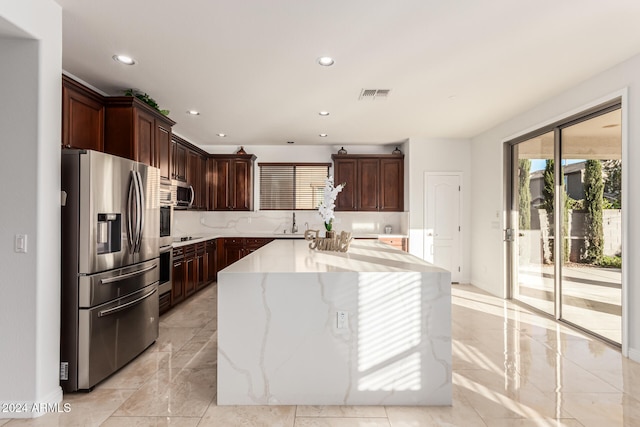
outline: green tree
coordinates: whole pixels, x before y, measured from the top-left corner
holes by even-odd
[[[614,208],[620,208],[622,203],[621,198],[622,165],[621,160],[604,160],[602,162],[604,179],[604,191],[609,197],[613,198],[612,204]]]
[[[531,211],[530,206],[531,202],[530,181],[530,175],[531,161],[528,159],[519,159],[519,186],[518,190],[519,200],[519,228],[522,230],[526,230],[530,229],[531,219]]]
[[[544,209],[546,209],[548,213],[552,213],[554,208],[554,196],[555,192],[554,171],[554,159],[546,159],[545,169],[543,175],[543,181],[544,185],[542,191],[544,201],[542,205]]]
[[[602,217],[604,185],[602,174],[602,163],[598,160],[587,160],[585,164],[585,176],[584,180],[586,219],[586,252],[585,257],[588,262],[598,264],[602,261],[603,257],[604,234],[603,233],[603,215]]]
[[[543,186],[542,190],[543,202],[540,206],[545,209],[547,214],[548,232],[548,246],[545,251],[549,255],[544,257],[546,262],[553,262],[554,258],[554,231],[555,227],[554,216],[554,196],[555,192],[554,167],[554,159],[546,159],[545,169],[543,173]]]
[[[569,223],[569,212],[572,202],[566,191],[566,187],[563,183],[563,222],[563,261],[568,262],[570,258],[570,254]]]
[[[555,236],[555,224],[554,220],[555,202],[555,181],[554,174],[555,164],[553,159],[547,159],[543,176],[544,185],[542,190],[542,194],[544,199],[542,206],[547,212],[549,232],[549,261],[553,262],[555,258],[554,253],[554,241],[550,238]],[[568,222],[569,216],[570,200],[563,182],[562,186],[563,202],[562,216],[563,221],[562,232],[562,257],[565,262],[569,260],[570,253],[569,238],[568,240],[569,230]]]

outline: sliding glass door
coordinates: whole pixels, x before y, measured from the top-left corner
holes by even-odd
[[[621,178],[622,173],[621,150],[621,112],[619,104],[612,104],[547,128],[509,144],[511,176],[509,180],[510,208],[508,238],[511,242],[511,285],[512,297],[532,307],[617,344],[621,344],[621,265],[622,261]]]
[[[555,315],[554,269],[552,262],[553,224],[553,192],[550,200],[548,191],[545,191],[545,183],[548,179],[548,166],[553,174],[554,132],[548,132],[532,138],[513,146],[512,182],[513,192],[512,212],[516,215],[513,220],[515,226],[513,234],[515,258],[513,297],[550,315]]]

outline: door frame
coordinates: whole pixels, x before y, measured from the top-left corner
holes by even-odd
[[[567,113],[553,118],[502,140],[503,150],[503,201],[504,223],[503,233],[504,253],[504,283],[505,295],[507,299],[512,299],[515,275],[515,260],[517,255],[515,245],[505,239],[507,229],[512,228],[517,221],[511,209],[512,173],[512,154],[511,147],[532,137],[559,127],[565,127],[569,123],[594,113],[614,104],[620,104],[621,115],[622,173],[622,199],[627,201],[622,205],[622,253],[629,255],[629,243],[627,238],[629,227],[629,203],[631,192],[629,186],[629,127],[628,86],[589,103],[574,109]],[[621,351],[623,356],[629,357],[629,312],[628,281],[629,259],[625,263],[623,254],[621,289]],[[634,360],[640,360],[640,353],[636,352],[630,358]],[[559,320],[561,313],[556,312],[555,319]]]
[[[460,230],[459,234],[458,251],[457,257],[458,257],[460,270],[457,272],[451,272],[452,276],[452,282],[459,283],[459,279],[463,277],[464,260],[463,257],[463,243],[464,229],[462,228],[463,198],[463,172],[459,171],[443,171],[433,172],[425,171],[423,179],[424,196],[423,215],[423,247],[423,259],[426,259],[426,255],[429,248],[427,247],[428,243],[427,227],[428,223],[428,199],[427,194],[429,177],[442,176],[457,176],[459,181],[460,189],[458,194],[459,216]],[[458,280],[454,280],[455,275]]]

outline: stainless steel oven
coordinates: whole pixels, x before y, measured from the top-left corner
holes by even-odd
[[[160,248],[171,245],[173,240],[172,237],[173,210],[175,202],[175,194],[170,185],[160,184],[160,227],[159,231],[160,235],[159,246]]]
[[[172,280],[173,254],[172,256],[173,251],[171,246],[167,246],[160,249],[159,266],[159,276],[158,295],[160,296],[166,293],[171,291],[172,284]]]

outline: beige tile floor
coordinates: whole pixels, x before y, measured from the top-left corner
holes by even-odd
[[[581,333],[536,314],[511,302],[492,297],[470,285],[453,285],[453,405],[449,407],[347,407],[325,406],[262,406],[220,407],[216,406],[216,288],[212,285],[162,317],[159,340],[142,355],[89,393],[67,394],[63,400],[71,405],[70,413],[50,414],[31,420],[0,420],[0,426],[138,426],[168,426],[191,427],[197,426],[334,427],[509,426],[640,426],[640,365],[622,357],[619,351]]]

